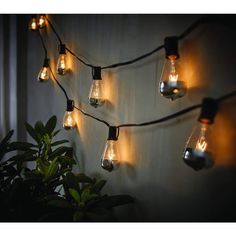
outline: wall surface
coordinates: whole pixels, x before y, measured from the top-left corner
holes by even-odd
[[[197,172],[185,165],[182,159],[182,153],[187,139],[193,128],[197,123],[198,110],[166,123],[147,127],[129,128],[121,128],[118,142],[121,161],[121,167],[116,171],[109,173],[100,167],[100,160],[105,144],[108,130],[106,126],[78,113],[77,117],[78,129],[71,132],[62,131],[59,138],[68,138],[74,148],[78,163],[77,170],[93,176],[104,178],[108,181],[104,192],[111,194],[129,194],[135,198],[135,204],[120,207],[117,211],[121,221],[236,221],[236,215],[236,173],[235,169],[236,159],[236,118],[235,99],[231,99],[221,105],[212,130],[212,141],[214,145],[215,157],[215,166],[211,169]],[[75,103],[86,111],[115,125],[122,123],[137,123],[156,119],[175,112],[194,104],[199,103],[204,96],[217,97],[236,89],[235,74],[236,56],[236,30],[223,25],[212,24],[199,27],[180,43],[180,52],[184,76],[188,86],[188,91],[185,97],[172,102],[159,95],[158,86],[164,60],[164,51],[160,51],[149,58],[132,65],[104,71],[102,75],[107,102],[103,107],[95,109],[88,104],[88,94],[92,80],[90,68],[85,67],[69,56],[71,73],[63,77],[58,77]],[[181,34],[192,22],[201,17],[200,15],[49,15],[52,21],[68,46],[86,60],[96,65],[106,65],[131,59],[153,49],[163,43],[164,37]],[[56,115],[59,121],[58,128],[63,117],[66,104],[62,93],[53,81],[42,83],[37,83],[37,75],[42,65],[44,56],[40,41],[36,33],[28,32],[27,64],[27,121],[34,124],[37,120],[46,121],[51,115]],[[50,28],[41,32],[47,44],[52,65],[55,70],[58,53],[57,48],[57,41]]]

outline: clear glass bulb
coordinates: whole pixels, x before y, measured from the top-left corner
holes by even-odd
[[[164,97],[169,98],[172,100],[174,100],[181,97],[185,95],[187,88],[186,90],[186,85],[184,81],[179,77],[181,77],[178,71],[177,67],[177,62],[176,57],[170,57],[170,58],[166,60],[163,70],[160,82],[160,92]]]
[[[39,28],[44,28],[46,26],[46,22],[45,17],[44,15],[40,15],[38,20],[38,24]]]
[[[112,171],[118,168],[120,163],[119,159],[119,155],[117,149],[117,144],[115,140],[107,140],[105,148],[102,156],[101,163],[102,168],[108,171]]]
[[[32,30],[36,30],[37,28],[37,22],[35,17],[31,18],[31,19],[29,23],[29,29]]]
[[[67,61],[66,54],[60,54],[58,59],[57,66],[57,73],[60,75],[65,75],[67,71],[66,67],[67,65]]]
[[[42,68],[39,73],[38,76],[38,81],[43,82],[48,80],[49,78],[49,74],[48,67],[42,67]]]
[[[73,111],[66,111],[63,119],[63,128],[67,130],[69,130],[73,129],[76,125],[76,123],[73,115]]]
[[[97,108],[95,107],[101,106],[105,103],[105,99],[103,97],[102,84],[102,80],[93,80],[90,91],[89,98],[89,104],[94,107]]]
[[[213,163],[212,158],[212,154],[210,150],[209,141],[209,125],[202,123],[198,123],[200,124],[196,127],[195,127],[187,143],[184,153],[184,161],[194,169],[197,170],[204,168],[208,168],[212,166]]]

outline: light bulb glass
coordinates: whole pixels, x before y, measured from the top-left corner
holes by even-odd
[[[67,61],[66,54],[60,54],[58,59],[57,66],[57,73],[60,75],[65,75],[67,71]]]
[[[40,28],[44,28],[46,25],[46,20],[44,15],[40,15],[38,21],[38,27]]]
[[[181,97],[185,95],[186,91],[186,83],[182,80],[181,79],[180,70],[178,70],[178,59],[177,61],[176,57],[171,57],[166,60],[163,70],[160,82],[160,92],[162,95],[163,96],[172,100],[174,100]]]
[[[48,67],[42,67],[42,68],[39,73],[38,76],[38,81],[43,82],[48,80],[49,78],[49,72]]]
[[[112,171],[117,169],[118,168],[120,163],[119,156],[117,148],[117,141],[113,140],[107,140],[105,148],[102,156],[101,163],[102,168],[108,171]]]
[[[69,130],[73,129],[76,125],[75,119],[74,118],[73,111],[66,111],[63,119],[63,127],[64,129]]]
[[[201,123],[198,123],[200,124],[196,127],[195,127],[186,145],[186,147],[184,153],[184,161],[189,165],[196,170],[197,170],[201,169],[205,167],[206,168],[210,167],[212,164],[212,152],[210,148],[210,140],[209,142],[210,129],[209,125]]]
[[[89,104],[92,106],[96,108],[96,107],[101,106],[105,103],[105,99],[103,97],[102,84],[102,80],[93,80],[90,91],[89,96]]]
[[[37,22],[35,17],[31,18],[31,19],[29,23],[29,29],[32,30],[36,30],[37,28]]]

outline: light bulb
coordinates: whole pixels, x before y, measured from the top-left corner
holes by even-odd
[[[65,44],[61,44],[60,46],[59,44],[59,56],[57,64],[57,73],[60,75],[65,75],[67,71],[67,65],[66,50]]]
[[[193,168],[195,170],[199,170],[203,168],[208,168],[212,166],[213,164],[213,156],[210,139],[209,140],[210,132],[210,126],[213,122],[214,117],[217,111],[217,104],[215,100],[209,98],[205,98],[203,101],[202,110],[201,114],[199,118],[199,123],[194,129],[188,140],[184,151],[184,155],[183,158],[186,164]]]
[[[66,130],[72,130],[76,125],[76,124],[73,112],[74,108],[74,101],[72,100],[67,100],[67,107],[63,120],[63,128]]]
[[[117,169],[119,167],[120,163],[120,161],[117,146],[117,128],[115,127],[109,127],[109,133],[108,137],[103,154],[102,153],[101,164],[102,168],[110,172]]]
[[[36,17],[37,16],[33,15],[30,20],[29,25],[29,29],[34,31],[35,30],[37,29],[37,22]]]
[[[41,29],[45,27],[46,27],[46,22],[45,15],[40,15],[38,21],[38,27]]]
[[[37,79],[38,77],[38,81],[43,82],[48,80],[49,78],[49,68],[48,70],[49,64],[49,59],[46,58],[44,61],[43,67],[42,68],[39,73]]]
[[[181,79],[180,70],[178,70],[178,61],[179,57],[178,50],[178,42],[176,37],[167,37],[165,40],[166,60],[162,73],[162,75],[160,81],[160,92],[163,96],[172,100],[174,100],[181,97],[185,95],[186,91],[186,86],[185,82]]]
[[[90,89],[89,98],[89,104],[94,107],[102,106],[105,102],[105,100],[103,96],[102,84],[101,71],[101,67],[95,67],[93,70],[93,81]]]

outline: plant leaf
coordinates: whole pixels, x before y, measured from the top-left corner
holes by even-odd
[[[64,143],[68,143],[70,141],[66,140],[59,140],[61,141],[57,141],[51,144],[51,146],[56,146]]]
[[[82,173],[78,173],[80,174],[75,174],[76,180],[81,183],[93,183],[93,179],[92,179],[84,174]]]
[[[40,144],[40,138],[35,130],[31,125],[26,122],[25,121],[25,126],[27,131],[32,138],[39,144]]]
[[[35,147],[35,145],[27,142],[13,142],[11,143],[10,143],[9,147],[11,151],[16,150],[26,151],[30,149],[31,147]]]
[[[59,168],[58,164],[57,159],[54,159],[50,164],[47,170],[46,176],[49,177],[51,177],[55,175]]]
[[[73,221],[77,222],[78,221],[82,221],[84,217],[84,213],[80,211],[76,211],[73,216]]]
[[[56,126],[57,120],[56,116],[52,116],[48,121],[45,126],[45,131],[46,129],[47,133],[51,135],[53,132]]]
[[[71,206],[66,200],[61,198],[62,199],[57,198],[59,199],[56,199],[48,201],[48,205],[61,208],[71,208]]]
[[[79,194],[75,189],[69,188],[69,192],[70,194],[77,203],[80,203],[80,195]]]
[[[104,180],[99,180],[92,186],[91,191],[91,192],[98,193],[99,193],[106,183],[106,181]]]
[[[34,128],[35,128],[35,130],[39,135],[40,133],[40,137],[42,137],[43,136],[45,132],[45,128],[42,122],[41,121],[37,121]]]

